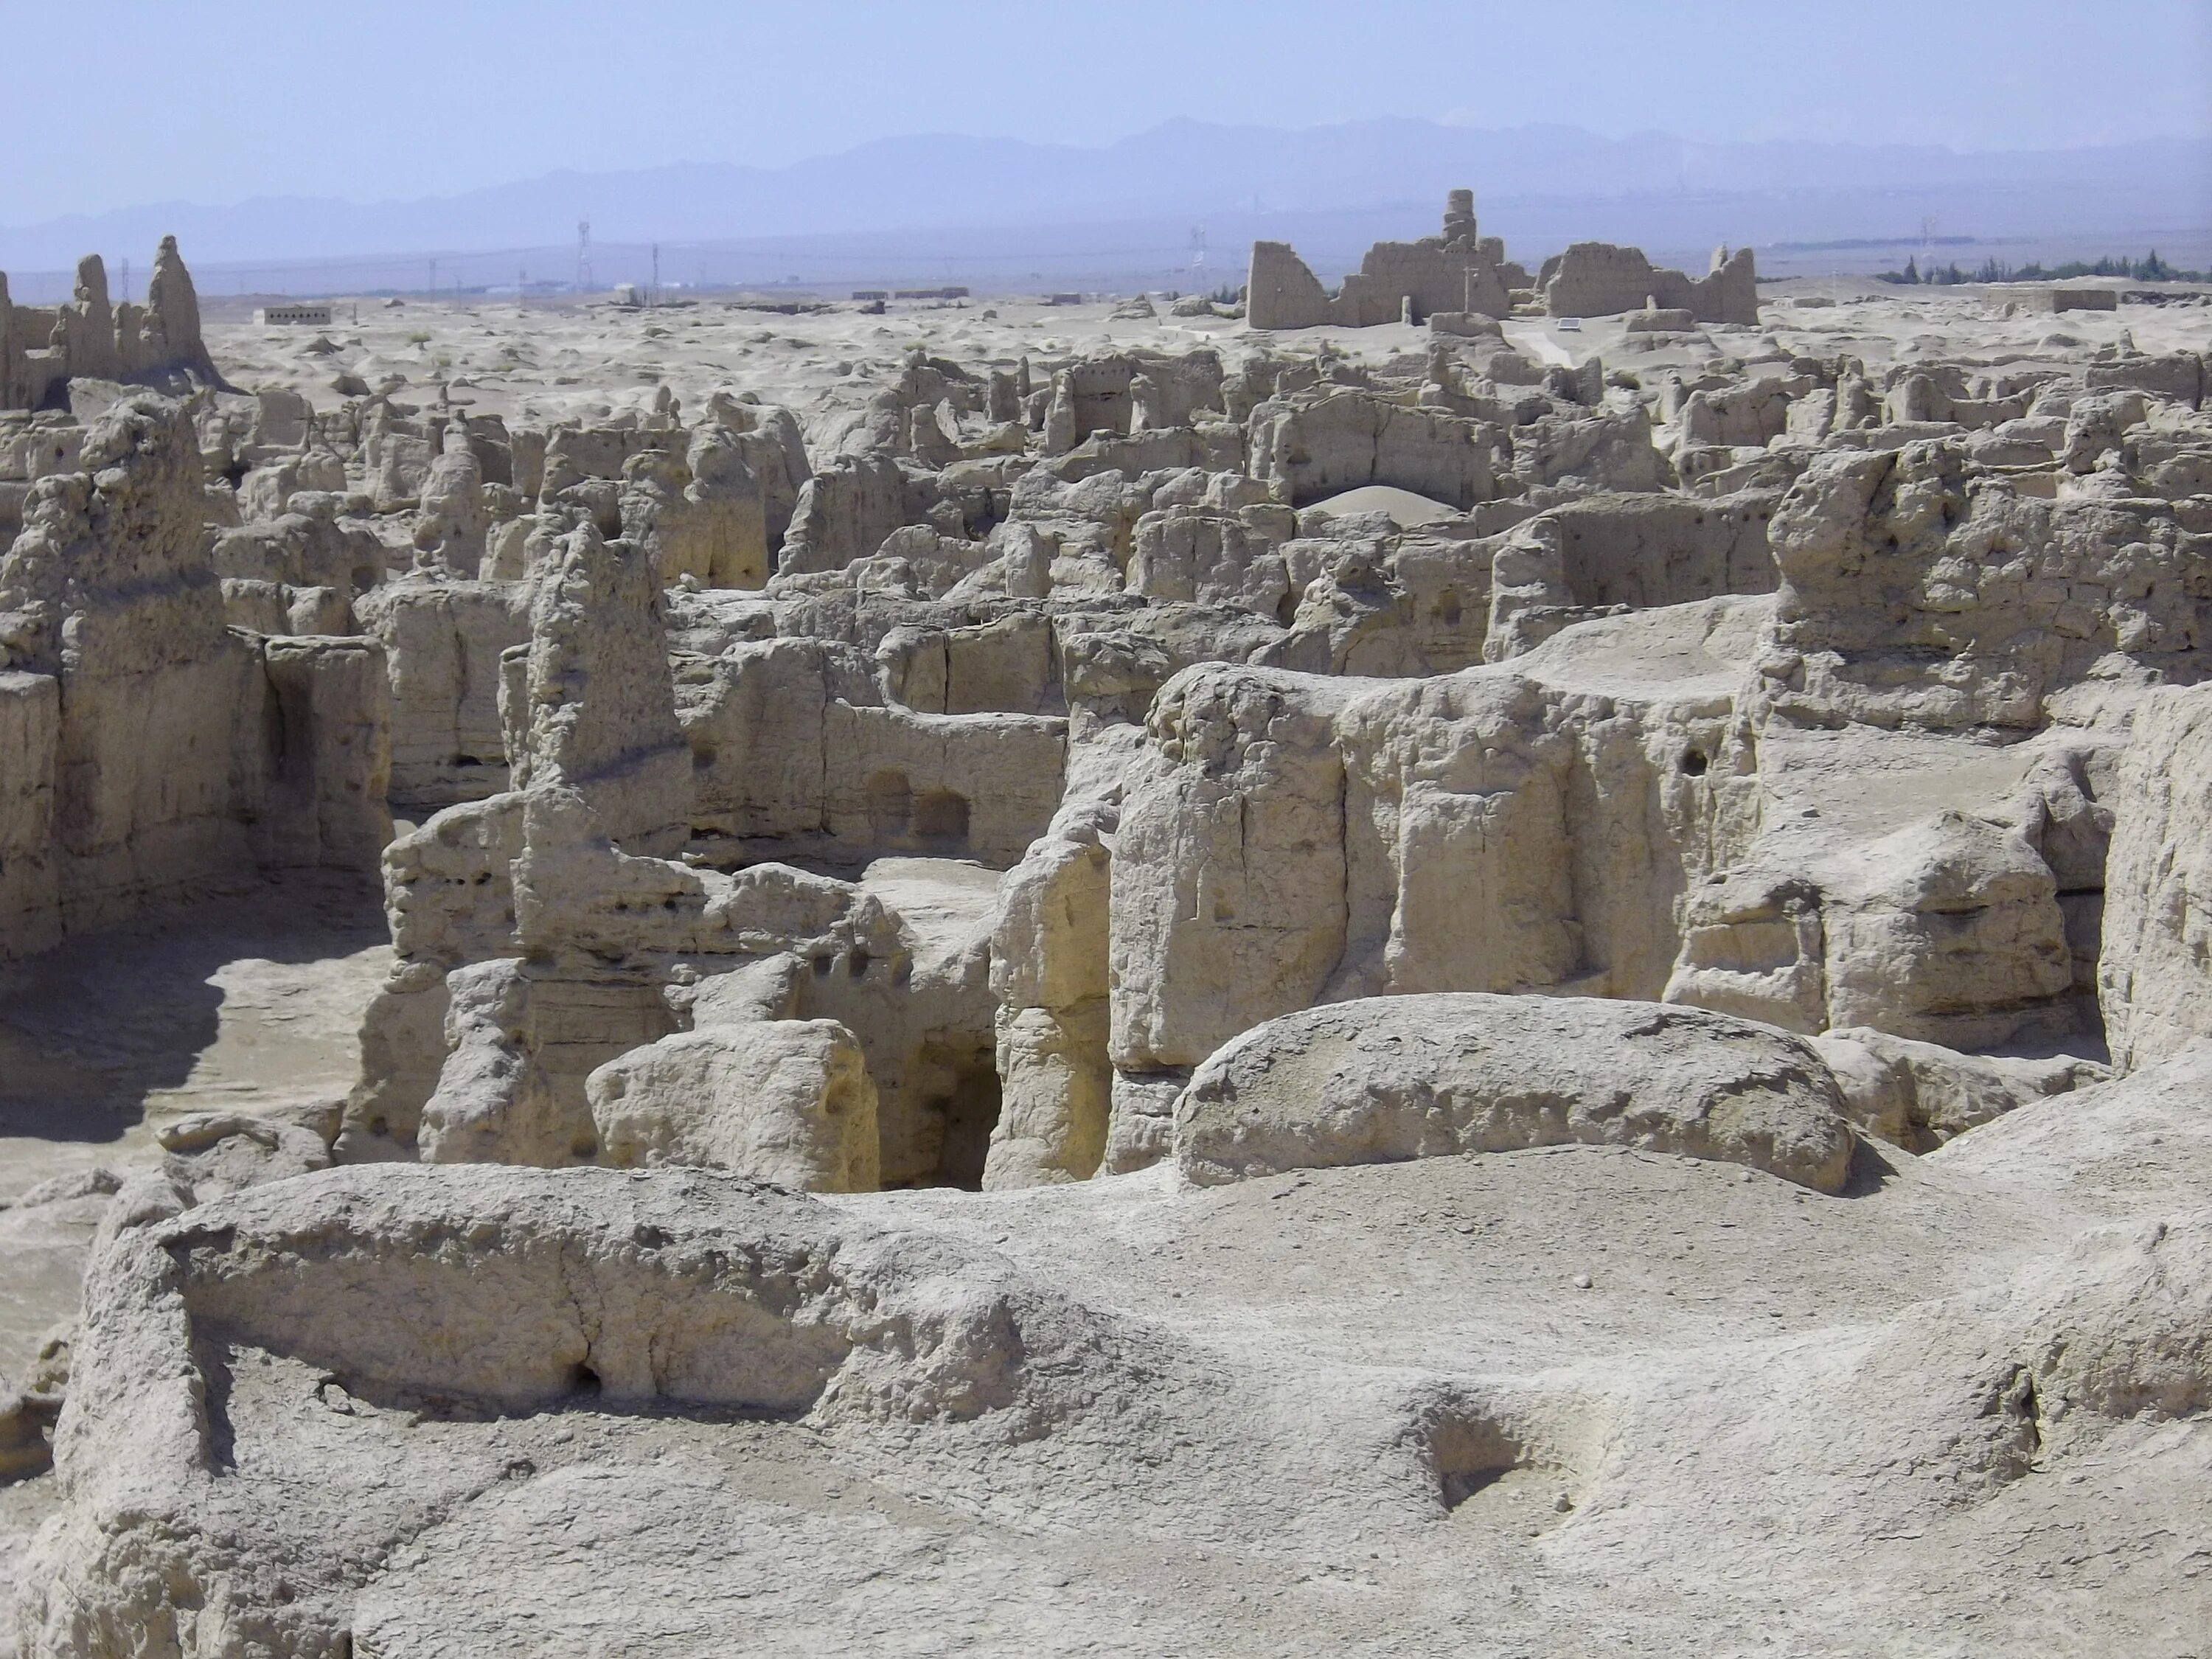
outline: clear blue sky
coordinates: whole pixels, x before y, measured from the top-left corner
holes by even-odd
[[[594,171],[686,160],[777,164],[900,133],[943,131],[1097,145],[1177,116],[1291,126],[1398,113],[1495,127],[1559,121],[1614,136],[1655,128],[1699,139],[1881,139],[1983,149],[2060,147],[2157,136],[2212,136],[2212,0],[1027,0],[862,4],[859,0],[0,0],[0,39],[9,42],[7,165],[0,167],[0,224],[170,199],[218,204],[272,192],[375,198],[450,193],[567,167]]]

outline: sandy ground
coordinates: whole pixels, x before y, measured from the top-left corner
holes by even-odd
[[[254,1109],[344,1094],[355,1080],[359,1015],[391,960],[386,927],[374,894],[302,884],[222,896],[72,941],[44,957],[0,970],[0,1204],[55,1175],[147,1157],[162,1121],[216,1108]]]
[[[390,948],[381,911],[366,894],[307,884],[212,899],[110,933],[88,935],[0,973],[0,1376],[19,1376],[40,1332],[75,1311],[77,1267],[101,1203],[96,1197],[25,1207],[18,1201],[40,1183],[149,1165],[161,1156],[154,1137],[163,1122],[209,1109],[258,1110],[343,1095],[356,1078],[360,1014],[390,963]]]

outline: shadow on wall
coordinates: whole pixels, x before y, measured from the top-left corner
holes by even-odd
[[[1000,1081],[988,1054],[980,1061],[957,1073],[952,1091],[945,1097],[925,1100],[925,1109],[943,1113],[944,1133],[937,1176],[941,1183],[969,1190],[981,1190],[989,1144],[1001,1107]]]
[[[882,849],[914,850],[942,856],[963,856],[969,852],[970,811],[968,799],[956,792],[939,787],[915,793],[906,773],[896,769],[884,769],[870,775],[866,787],[866,810],[872,838]]]
[[[933,1170],[917,1179],[885,1182],[885,1189],[951,1187],[972,1191],[981,1190],[989,1143],[1001,1109],[1001,1087],[992,1048],[934,1041],[925,1044],[911,1066],[908,1098],[914,1101],[923,1144],[933,1139],[937,1148]]]

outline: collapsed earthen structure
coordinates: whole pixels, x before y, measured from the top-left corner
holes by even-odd
[[[10,302],[5,273],[0,271],[0,410],[43,409],[66,393],[69,382],[78,379],[153,386],[173,391],[222,383],[204,342],[196,290],[173,237],[165,237],[156,254],[145,301],[112,302],[105,263],[98,254],[80,261],[71,298],[57,307],[32,307]]]
[[[1502,239],[1480,237],[1471,189],[1452,191],[1439,235],[1408,242],[1379,242],[1368,250],[1358,271],[1347,276],[1337,294],[1328,294],[1287,244],[1264,240],[1254,243],[1247,293],[1248,315],[1254,327],[1267,329],[1301,329],[1327,324],[1363,327],[1407,319],[1425,322],[1437,312],[1498,317],[1510,314],[1512,289],[1527,287],[1526,271],[1506,262]]]
[[[226,626],[227,598],[207,554],[204,468],[191,423],[174,403],[142,394],[99,416],[74,447],[81,471],[47,476],[28,493],[22,531],[0,563],[0,703],[7,783],[0,801],[0,956],[26,956],[195,890],[291,866],[360,870],[388,838],[389,695],[384,649],[373,640],[279,624],[262,635]],[[308,588],[293,610],[344,609],[339,589]]]
[[[2211,1452],[2207,766],[2212,736],[2212,421],[2205,348],[2063,349],[2003,363],[1790,349],[1760,336],[1747,253],[1696,283],[1589,244],[1526,281],[1457,196],[1439,239],[1380,247],[1336,298],[1263,243],[1245,329],[960,359],[918,345],[806,407],[670,388],[542,423],[360,374],[233,392],[206,359],[173,243],[146,307],[109,307],[96,268],[35,348],[13,311],[0,471],[0,954],[21,983],[210,895],[314,873],[377,889],[388,932],[342,1091],[163,1118],[148,1154],[9,1194],[0,1237],[82,1212],[83,1314],[0,1386],[0,1481],[46,1494],[8,1613],[21,1659],[491,1652],[803,1650],[957,1628],[981,1650],[1224,1651],[1459,1650],[1470,1617],[1547,1653],[1783,1627],[1793,1652],[1883,1621],[1869,1583],[1914,1587],[1899,1643],[2122,1630],[2136,1651],[2212,1609],[2183,1563]],[[1512,289],[1539,287],[1554,315],[1628,311],[1613,362],[1544,362],[1511,327]],[[1370,362],[1264,331],[1395,319],[1443,312],[1425,351]],[[2057,1588],[2015,1617],[1944,1577],[2043,1563]],[[2151,1595],[2086,1573],[2082,1534],[2122,1539]]]
[[[1546,260],[1533,283],[1524,267],[1505,260],[1503,239],[1479,236],[1471,189],[1451,191],[1440,234],[1411,242],[1378,241],[1332,293],[1285,242],[1255,241],[1246,291],[1247,314],[1253,327],[1272,331],[1442,321],[1447,331],[1459,332],[1464,319],[1503,319],[1521,313],[1577,319],[1645,310],[1681,314],[1681,322],[1755,325],[1759,318],[1755,259],[1750,249],[1717,250],[1704,278],[1653,266],[1640,250],[1599,242],[1577,242]]]

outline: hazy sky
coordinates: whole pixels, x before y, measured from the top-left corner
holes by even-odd
[[[781,163],[897,133],[943,131],[1097,145],[1176,116],[1291,126],[1396,113],[1493,126],[1567,122],[1613,136],[1653,128],[1705,139],[1801,137],[1936,143],[1971,149],[2070,146],[2154,136],[2212,136],[2212,0],[940,0],[939,4],[730,0],[0,0],[0,37],[9,44],[0,224],[170,199],[218,204],[270,192],[374,198],[447,194],[566,167],[598,171],[683,160]]]

